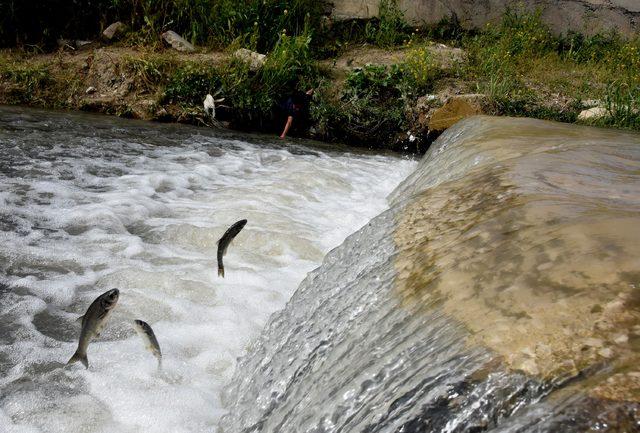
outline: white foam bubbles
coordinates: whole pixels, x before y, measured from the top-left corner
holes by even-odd
[[[1,267],[1,282],[13,292],[0,306],[0,320],[11,324],[0,331],[10,344],[0,345],[0,365],[9,366],[0,387],[0,430],[12,432],[116,431],[121,432],[212,432],[224,410],[220,396],[235,367],[236,360],[273,312],[282,308],[307,272],[318,266],[326,253],[387,206],[385,196],[414,168],[414,162],[395,157],[295,151],[200,135],[174,138],[184,146],[154,146],[117,139],[86,138],[79,134],[41,153],[47,160],[38,160],[37,151],[31,165],[40,169],[19,177],[0,173],[0,215],[15,215],[20,229],[1,231],[0,257],[9,257]],[[78,326],[73,322],[99,294],[115,286],[121,290],[119,304],[100,338],[88,347],[89,371],[79,364],[60,369],[77,347]],[[244,217],[250,221],[231,245],[225,259],[226,278],[217,277],[216,242],[229,225]],[[144,319],[154,328],[164,355],[162,372],[131,326],[132,319]]]

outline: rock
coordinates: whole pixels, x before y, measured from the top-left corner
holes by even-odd
[[[598,353],[601,357],[607,358],[611,358],[613,355],[613,351],[609,348],[603,348],[599,350]]]
[[[594,107],[581,111],[578,116],[578,120],[593,120],[601,118],[608,116],[609,113],[607,109],[603,107]]]
[[[173,48],[178,51],[190,53],[195,51],[195,47],[190,43],[175,32],[170,30],[162,34],[163,39]]]
[[[59,47],[64,49],[75,50],[75,45],[73,41],[68,39],[60,38],[59,37],[56,41],[58,46]]]
[[[86,89],[85,93],[88,95],[95,93],[98,90],[95,87],[91,86]]]
[[[98,47],[98,43],[94,41],[84,40],[75,40],[75,47],[79,50],[85,50],[94,49]]]
[[[158,110],[155,100],[151,99],[144,99],[135,102],[130,108],[128,115],[138,119],[152,119],[155,115]]]
[[[482,94],[465,94],[451,97],[447,101],[443,106],[433,111],[428,123],[429,129],[433,131],[443,131],[462,119],[471,116],[485,113],[486,96]]]
[[[598,106],[602,105],[602,103],[600,100],[592,99],[588,99],[590,100],[586,100],[582,101],[582,105],[587,108],[597,107]]]
[[[108,40],[115,40],[123,34],[126,29],[126,25],[119,21],[117,21],[108,26],[102,33],[103,37]]]
[[[624,334],[620,334],[614,337],[614,342],[617,344],[624,344],[628,342],[628,335],[623,333]]]
[[[593,338],[586,338],[584,341],[584,345],[591,347],[601,347],[603,346],[603,342],[601,339]]]
[[[526,373],[532,375],[536,375],[540,373],[540,371],[536,363],[533,359],[528,359],[526,360],[520,364],[520,370],[521,370]]]
[[[233,54],[234,57],[248,63],[251,70],[256,70],[263,66],[266,60],[266,55],[262,54],[249,50],[245,48],[237,49]]]
[[[424,131],[428,131],[428,125],[430,117],[435,107],[438,103],[438,99],[437,95],[430,94],[422,96],[417,99],[415,107],[413,109],[413,116],[415,120],[418,129]]]

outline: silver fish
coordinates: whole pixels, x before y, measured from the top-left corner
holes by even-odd
[[[224,272],[223,257],[226,252],[228,247],[231,242],[247,223],[247,219],[243,219],[233,224],[224,234],[218,242],[217,256],[218,268],[218,275],[224,277]]]
[[[147,349],[158,359],[158,366],[161,367],[162,359],[162,355],[160,347],[156,337],[152,329],[149,324],[141,320],[136,319],[134,322],[134,327],[137,332],[143,340]]]
[[[93,301],[82,318],[82,327],[77,350],[68,362],[67,365],[80,361],[88,369],[87,348],[91,341],[100,334],[119,299],[119,289],[113,289],[104,293]]]

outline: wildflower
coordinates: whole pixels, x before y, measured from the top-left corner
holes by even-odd
[[[286,8],[283,12],[284,15],[287,15],[288,14],[288,10]]]

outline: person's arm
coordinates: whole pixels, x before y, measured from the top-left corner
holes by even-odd
[[[280,136],[281,139],[284,139],[286,136],[292,124],[293,120],[293,116],[289,115],[288,117],[282,133]]]

